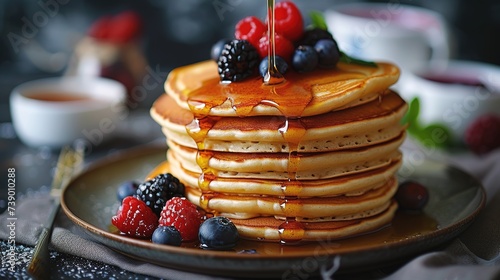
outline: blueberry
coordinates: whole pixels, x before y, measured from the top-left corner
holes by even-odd
[[[126,197],[128,196],[132,196],[136,194],[137,189],[139,185],[140,184],[134,181],[125,181],[127,182],[123,182],[118,188],[117,193],[117,197],[120,202]]]
[[[232,40],[226,39],[221,39],[214,44],[211,49],[211,59],[215,61],[217,61],[225,45],[231,41]]]
[[[318,56],[316,52],[313,47],[309,46],[298,46],[294,52],[292,60],[292,65],[294,69],[298,72],[309,72],[315,69],[318,64]]]
[[[321,39],[313,46],[318,55],[318,62],[319,66],[324,67],[334,67],[338,62],[340,58],[340,53],[337,44],[334,40],[325,39]]]
[[[180,233],[175,227],[171,226],[159,226],[153,233],[152,237],[152,241],[153,243],[169,245],[176,246],[180,246],[182,242],[181,234]]]
[[[200,247],[204,249],[221,250],[228,250],[234,247],[239,239],[239,234],[236,227],[228,218],[219,216],[207,219],[200,227],[199,231],[199,235]]]
[[[275,59],[276,65],[279,72],[279,73],[284,74],[288,69],[288,65],[286,61],[281,57],[280,56],[276,56]],[[260,75],[264,78],[266,74],[268,69],[268,58],[267,56],[263,58],[260,63],[259,68]]]

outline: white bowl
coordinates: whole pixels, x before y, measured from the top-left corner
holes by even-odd
[[[13,124],[18,137],[27,145],[36,147],[41,146],[56,148],[66,145],[70,145],[78,139],[82,139],[94,145],[98,145],[112,137],[119,123],[124,119],[125,114],[126,88],[118,82],[108,79],[96,77],[61,77],[42,79],[28,82],[20,85],[13,89],[10,98],[10,104]],[[59,99],[72,99],[63,101]]]
[[[435,65],[419,69],[405,75],[401,81],[400,95],[408,101],[416,97],[420,99],[420,112],[419,119],[423,125],[437,123],[448,128],[452,137],[452,141],[458,144],[463,144],[466,130],[478,117],[489,114],[495,114],[500,116],[500,67],[484,63],[469,61],[450,60],[442,62],[439,67]],[[479,83],[485,86],[439,82],[422,77],[431,76],[442,79],[445,77],[460,78],[463,82],[470,81]]]

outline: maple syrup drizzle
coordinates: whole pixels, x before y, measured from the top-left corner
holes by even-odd
[[[265,105],[274,107],[285,117],[285,121],[281,127],[277,128],[289,146],[288,157],[288,180],[284,180],[281,187],[283,195],[280,199],[280,206],[286,215],[286,220],[278,227],[281,243],[289,244],[299,242],[303,239],[305,233],[304,225],[295,219],[301,207],[299,196],[302,189],[302,184],[297,178],[297,172],[300,161],[298,150],[300,142],[306,131],[300,119],[304,110],[313,98],[312,90],[305,76],[290,74],[295,83],[288,83],[277,69],[275,58],[274,17],[274,0],[267,0],[268,5],[268,24],[269,44],[268,71],[263,82],[256,79],[251,79],[235,83],[221,83],[218,79],[214,79],[202,81],[203,85],[197,89],[184,94],[191,111],[195,115],[192,123],[186,126],[186,130],[196,143],[198,148],[196,160],[202,171],[198,181],[198,186],[202,193],[199,202],[201,207],[207,211],[217,215],[209,206],[210,199],[218,195],[210,190],[210,183],[217,178],[216,171],[209,167],[209,162],[214,154],[205,148],[205,140],[210,130],[221,117],[211,117],[210,113],[213,108],[227,106],[227,102],[239,117],[249,116],[256,105]]]
[[[304,226],[301,222],[297,222],[295,218],[287,218],[286,221],[279,225],[278,230],[278,232],[280,236],[280,242],[283,244],[291,244],[298,243],[303,240],[304,234],[305,234],[305,230]]]
[[[278,230],[280,237],[280,243],[285,244],[297,243],[302,239],[305,233],[302,223],[297,221],[296,218],[299,214],[301,206],[300,200],[298,197],[302,189],[302,184],[297,177],[297,173],[300,162],[300,158],[298,154],[299,145],[301,140],[305,134],[306,130],[300,118],[293,118],[287,117],[283,126],[279,128],[279,131],[288,145],[288,163],[287,170],[289,178],[282,183],[281,188],[283,195],[280,200],[280,206],[287,219],[279,226]]]
[[[300,121],[299,115],[292,116],[286,115],[285,123],[278,129],[281,134],[288,145],[288,166],[287,164],[288,179],[282,183],[281,188],[283,195],[280,200],[280,206],[283,212],[286,216],[286,221],[281,224],[278,228],[281,243],[286,244],[300,242],[303,238],[305,232],[303,226],[300,222],[296,221],[296,217],[300,209],[300,201],[297,196],[302,188],[300,181],[297,180],[297,172],[300,159],[297,154],[300,141],[304,135],[306,130]],[[277,68],[276,63],[275,40],[275,0],[267,0],[268,28],[268,69],[264,79],[264,84],[268,86],[278,85],[285,82],[284,78]],[[276,87],[272,87],[272,93],[277,94]],[[306,105],[307,103],[301,105]]]
[[[209,208],[209,201],[212,196],[210,192],[210,184],[216,177],[215,171],[209,166],[209,160],[213,157],[213,153],[205,148],[205,140],[210,130],[213,126],[221,117],[208,116],[209,108],[206,106],[198,107],[207,111],[198,112],[195,116],[192,122],[186,126],[186,131],[196,143],[197,147],[196,161],[202,172],[198,179],[198,186],[202,192],[199,203],[201,207],[207,211],[212,212]],[[194,108],[196,105],[193,103],[189,103],[192,112],[197,112]]]

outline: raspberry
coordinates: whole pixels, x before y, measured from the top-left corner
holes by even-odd
[[[481,155],[489,152],[499,147],[500,147],[500,117],[496,115],[491,114],[487,114],[480,117],[475,120],[470,124],[465,133],[465,141],[471,150],[475,153]]]
[[[160,213],[164,206],[167,201],[173,197],[178,196],[183,196],[185,188],[183,184],[175,177],[169,173],[158,175],[152,179],[142,183],[138,187],[136,194],[137,198],[145,202],[147,206],[151,208],[155,214],[159,217]]]
[[[294,47],[293,43],[286,38],[276,32],[275,37],[275,52],[276,56],[281,56],[286,61],[290,61],[292,55],[294,51]],[[259,44],[258,51],[261,59],[268,56],[268,50],[269,42],[267,34],[259,39]]]
[[[132,196],[127,196],[123,201],[115,216],[113,216],[111,222],[115,226],[122,232],[130,236],[141,238],[150,238],[158,225],[157,217],[145,203]]]
[[[249,77],[255,73],[259,63],[259,55],[254,47],[247,40],[232,40],[230,43],[225,45],[217,62],[218,64],[218,71],[221,81],[237,82]]]
[[[301,13],[296,5],[293,2],[287,1],[276,3],[275,10],[275,32],[281,34],[289,40],[293,42],[301,38],[304,30],[302,25],[304,25],[303,20]]]
[[[191,241],[196,240],[198,235],[198,231],[202,221],[202,214],[198,210],[196,206],[184,197],[174,197],[167,202],[161,213],[159,221],[159,226],[173,226],[181,233],[182,241]]]
[[[235,38],[241,40],[246,40],[250,42],[254,47],[257,47],[259,40],[266,31],[266,27],[261,20],[254,16],[249,16],[239,21],[236,26],[235,31]]]

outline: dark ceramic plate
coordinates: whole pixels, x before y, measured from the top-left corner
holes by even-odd
[[[233,251],[211,251],[199,249],[195,243],[184,244],[181,248],[154,244],[148,241],[130,238],[116,233],[111,226],[110,220],[120,205],[116,198],[117,186],[124,181],[133,179],[141,181],[157,165],[165,160],[165,149],[154,147],[148,147],[125,152],[111,156],[93,164],[71,182],[64,192],[62,198],[62,208],[69,218],[88,232],[94,240],[130,257],[172,268],[209,274],[244,277],[300,277],[319,273],[321,268],[328,269],[332,267],[334,262],[339,260],[341,271],[368,269],[398,263],[429,250],[454,238],[470,224],[484,205],[485,195],[481,184],[471,176],[458,169],[436,162],[425,162],[417,166],[403,165],[400,174],[400,180],[416,180],[428,187],[430,199],[423,212],[413,213],[398,211],[392,225],[373,233],[342,240],[324,240],[300,245],[288,246],[271,243],[252,241],[241,241]]]

